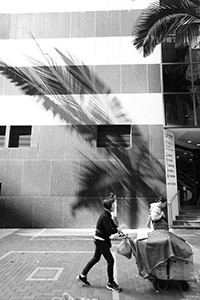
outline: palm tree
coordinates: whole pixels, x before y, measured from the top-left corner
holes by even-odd
[[[164,41],[166,37],[171,37],[175,42],[177,47],[184,47],[189,45],[189,54],[190,60],[192,63],[192,46],[197,45],[197,39],[199,35],[199,27],[200,17],[199,13],[198,0],[161,0],[152,3],[140,14],[133,29],[133,37],[134,35],[133,45],[139,50],[143,50],[143,56],[146,57],[152,53],[157,45]],[[193,92],[192,98],[194,117],[194,125],[197,126],[196,103],[196,96]],[[191,90],[194,91],[195,86],[193,65],[191,63]]]
[[[199,28],[200,16],[197,9],[198,4],[198,0],[163,0],[159,1],[157,0],[151,4],[144,10],[140,14],[133,28],[133,37],[134,35],[133,45],[139,50],[143,50],[143,56],[145,57],[151,54],[157,45],[161,43],[166,37],[170,36],[174,36],[176,44],[178,45],[195,43],[198,35],[199,35]]]

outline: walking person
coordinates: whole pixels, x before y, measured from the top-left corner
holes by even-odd
[[[115,209],[116,197],[109,197],[103,201],[104,210],[99,217],[97,222],[96,229],[94,237],[95,251],[93,257],[86,265],[83,270],[81,274],[76,277],[81,282],[86,286],[91,286],[87,278],[88,273],[93,266],[100,261],[101,256],[102,254],[107,262],[107,269],[108,281],[106,287],[107,289],[116,291],[121,292],[122,290],[114,280],[114,259],[110,250],[111,246],[110,235],[117,233],[122,234],[118,227],[114,222],[112,218],[111,214]]]

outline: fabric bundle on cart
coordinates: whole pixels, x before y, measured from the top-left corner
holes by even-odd
[[[192,259],[193,252],[189,244],[185,240],[180,237],[169,231],[163,231],[156,230],[158,231],[153,231],[148,233],[148,237],[143,239],[134,238],[130,238],[130,244],[132,248],[136,261],[138,269],[139,275],[145,278],[151,273],[153,269],[154,269],[161,264],[166,262],[169,258],[174,258],[182,260],[189,261]]]

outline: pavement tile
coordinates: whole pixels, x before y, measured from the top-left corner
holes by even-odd
[[[117,282],[123,287],[123,291],[117,295],[105,288],[107,280],[106,264],[103,258],[90,272],[89,276],[92,286],[88,288],[81,285],[76,279],[77,274],[79,274],[87,261],[92,257],[94,247],[92,234],[94,230],[88,230],[42,229],[16,229],[14,230],[0,230],[0,268],[1,272],[0,293],[0,300],[24,299],[27,300],[52,300],[53,297],[62,297],[63,292],[67,292],[73,297],[89,299],[105,300],[161,300],[183,300],[200,299],[200,231],[196,230],[174,230],[175,233],[181,236],[191,244],[194,254],[194,265],[196,269],[197,282],[190,283],[190,290],[186,292],[182,292],[175,284],[167,291],[157,293],[151,282],[137,275],[137,267],[134,257],[129,260],[117,254],[116,250],[120,240],[112,240],[113,245],[112,250],[115,257],[115,263],[117,275]],[[44,271],[42,276],[48,280],[29,281],[25,280],[38,268]],[[63,269],[56,280],[50,280],[53,275],[48,272],[45,274],[45,270],[54,270],[49,268],[61,268]]]

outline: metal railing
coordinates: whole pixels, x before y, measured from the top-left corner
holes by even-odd
[[[177,210],[178,208],[178,213],[180,209],[180,190],[178,190],[171,198],[167,203],[168,205],[168,211],[169,215],[168,216],[168,220],[169,226],[172,226],[173,224],[174,219],[175,221],[175,217],[173,213],[172,204],[174,200],[178,197],[177,202],[178,206]]]

